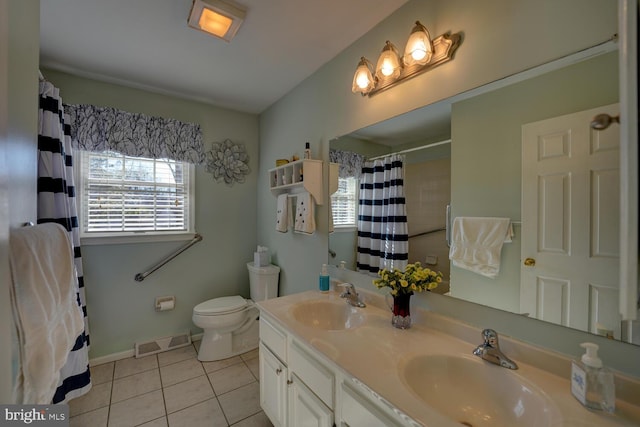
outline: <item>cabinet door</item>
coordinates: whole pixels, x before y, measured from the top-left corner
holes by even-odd
[[[275,427],[287,427],[287,367],[260,342],[259,357],[260,383],[260,404],[262,408]]]
[[[333,413],[295,374],[291,374],[291,383],[289,386],[289,416],[288,421],[290,426],[301,427],[333,427]]]
[[[339,414],[341,427],[400,427],[402,424],[383,413],[381,409],[376,407],[374,403],[361,395],[346,384],[344,382],[341,387],[341,395],[339,399],[341,403],[341,410]]]

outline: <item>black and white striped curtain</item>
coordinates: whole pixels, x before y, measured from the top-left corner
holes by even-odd
[[[399,155],[394,155],[370,162],[366,162],[362,170],[360,185],[358,221],[357,267],[358,271],[376,273],[381,269],[397,269],[404,270],[408,261],[408,230],[404,190],[403,157]]]
[[[84,314],[85,330],[77,339],[60,374],[60,379],[52,403],[63,403],[72,398],[80,396],[89,391],[91,387],[88,353],[89,345],[89,335],[84,286],[74,182],[73,175],[73,165],[70,132],[59,91],[48,81],[41,81],[39,88],[38,155],[37,204],[38,223],[56,222],[66,228],[73,246],[78,282],[78,303],[82,308]]]

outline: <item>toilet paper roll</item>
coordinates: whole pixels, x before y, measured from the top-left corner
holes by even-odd
[[[175,301],[173,300],[166,300],[168,301],[163,301],[159,303],[158,308],[159,311],[163,311],[170,310],[174,309]]]

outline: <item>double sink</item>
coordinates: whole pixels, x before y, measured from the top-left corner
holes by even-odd
[[[516,372],[491,364],[471,355],[471,348],[468,354],[414,354],[408,357],[398,357],[396,365],[398,377],[415,397],[445,417],[461,425],[474,426],[535,426],[552,425],[552,421],[559,419],[559,411],[547,394],[534,384]],[[372,308],[356,308],[339,299],[316,298],[295,303],[290,306],[290,315],[304,327],[329,332],[355,329],[366,324]]]

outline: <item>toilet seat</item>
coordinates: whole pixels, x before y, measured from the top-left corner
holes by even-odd
[[[228,296],[211,299],[203,302],[195,306],[193,310],[194,314],[207,316],[228,314],[243,310],[248,304],[247,300],[238,295],[233,296]]]

